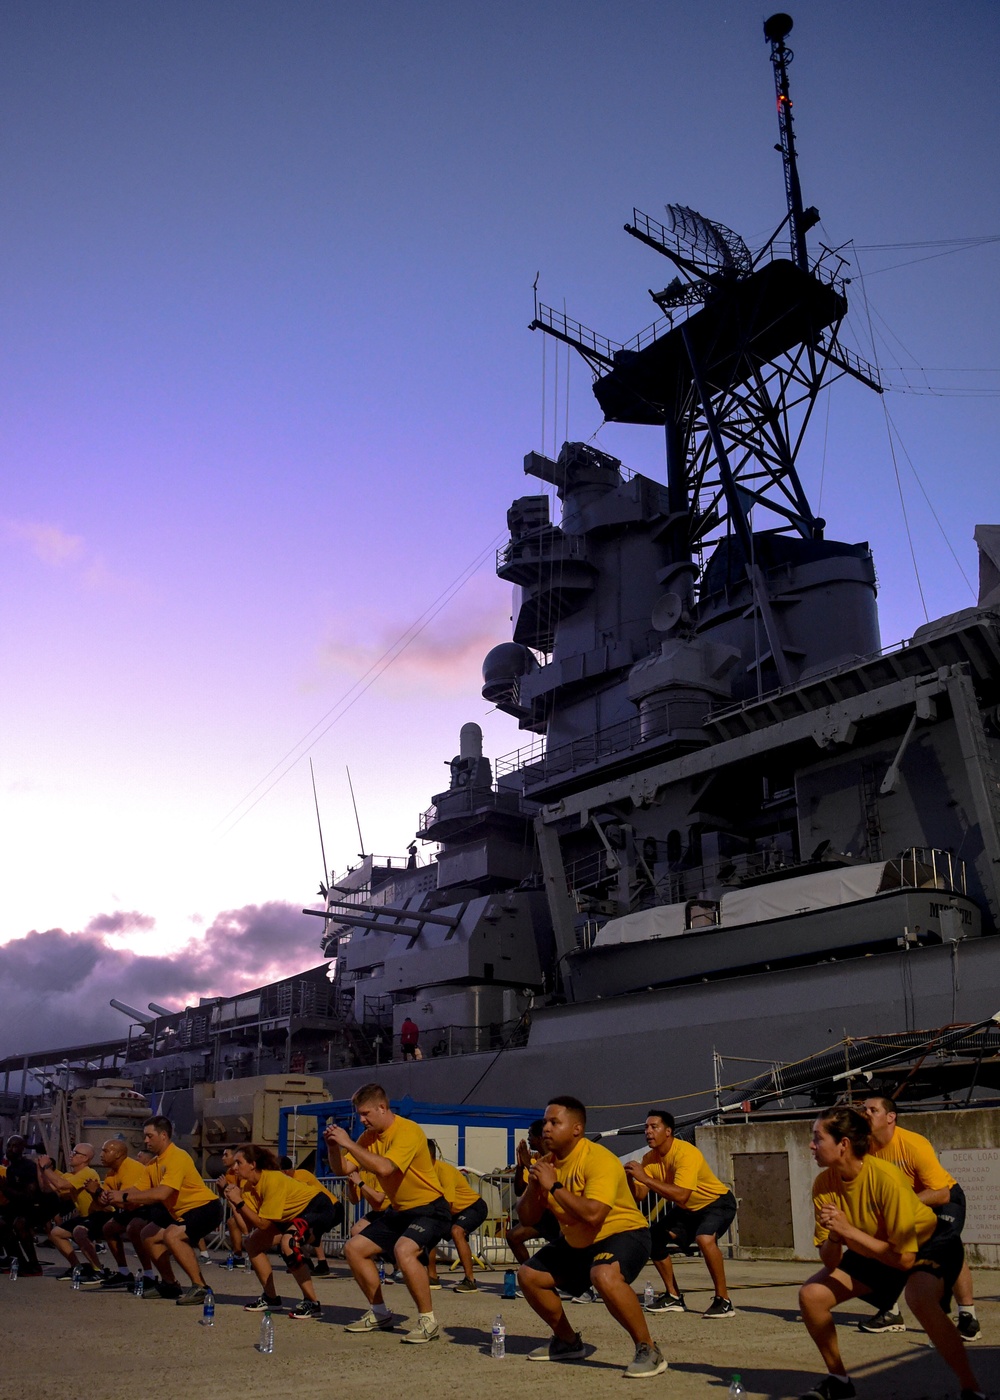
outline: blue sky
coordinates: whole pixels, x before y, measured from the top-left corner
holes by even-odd
[[[479,698],[481,656],[508,633],[509,597],[487,562],[511,498],[525,491],[521,457],[542,444],[541,337],[529,334],[531,291],[619,340],[654,319],[647,293],[664,266],[621,231],[635,204],[656,217],[666,201],[688,204],[761,243],[784,213],[772,80],[760,9],[723,0],[702,3],[420,3],[9,3],[0,16],[0,390],[5,489],[0,515],[4,912],[0,942],[138,910],[107,937],[135,951],[187,947],[226,910],[311,900],[321,869],[307,764],[300,762],[246,814],[246,798],[400,635],[479,557],[487,561],[394,664],[312,748],[330,862],[340,871],[358,848],[344,770],[350,765],[367,847],[402,853],[470,718],[483,723],[492,757],[517,747],[522,736]],[[884,641],[908,635],[923,620],[888,443],[884,406],[899,430],[898,465],[929,614],[940,615],[973,601],[946,539],[975,583],[974,524],[996,518],[998,244],[956,253],[884,246],[999,234],[995,69],[1000,13],[994,3],[803,3],[795,4],[791,78],[804,198],[824,216],[812,239],[861,245],[848,339],[895,383],[923,386],[879,399],[849,382],[835,387],[802,460],[802,478],[836,538],[869,539],[876,553]],[[663,476],[658,433],[609,427],[594,439],[637,469]],[[589,439],[601,426],[584,365],[570,373],[569,436]],[[553,448],[552,345],[545,448]]]

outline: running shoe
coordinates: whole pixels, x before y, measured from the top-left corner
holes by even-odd
[[[160,1279],[155,1279],[151,1288],[148,1283],[143,1294],[145,1298],[156,1297],[175,1301],[181,1297],[182,1291],[180,1285],[175,1282],[167,1283]]]
[[[244,1305],[243,1310],[249,1312],[276,1312],[282,1305],[280,1296],[269,1297],[263,1292],[258,1298]]]
[[[801,1396],[799,1400],[853,1400],[857,1393],[851,1380],[843,1381],[831,1375],[826,1375],[812,1389]]]
[[[651,1378],[664,1372],[667,1368],[667,1362],[656,1345],[640,1344],[636,1349],[633,1361],[625,1368],[624,1377],[630,1379],[640,1379]]]
[[[570,1297],[569,1301],[575,1304],[580,1304],[595,1303],[600,1301],[599,1296],[595,1288],[591,1287],[582,1292],[578,1295]]]
[[[101,1289],[110,1291],[117,1290],[122,1290],[131,1291],[134,1287],[134,1276],[130,1273],[126,1274],[114,1273],[109,1277],[104,1279],[100,1285]]]
[[[545,1344],[529,1352],[527,1356],[528,1361],[543,1362],[549,1362],[570,1361],[584,1358],[588,1351],[578,1332],[572,1341],[564,1341],[554,1336]]]
[[[104,1287],[107,1282],[112,1278],[118,1276],[108,1269],[104,1269],[99,1271],[91,1270],[90,1274],[85,1274],[81,1279],[81,1287],[86,1287],[90,1288],[99,1287]]]
[[[325,1260],[320,1261],[313,1261],[310,1266],[314,1277],[330,1277],[331,1273],[328,1262]]]
[[[982,1329],[978,1320],[974,1315],[960,1310],[958,1316],[957,1329],[965,1342],[975,1341],[980,1338]]]
[[[182,1292],[175,1300],[176,1305],[189,1306],[202,1305],[209,1294],[210,1290],[204,1286],[192,1286]]]
[[[474,1279],[463,1278],[463,1280],[454,1286],[452,1291],[460,1293],[470,1293],[479,1291],[478,1285]]]
[[[440,1328],[437,1322],[428,1322],[420,1317],[416,1326],[403,1334],[400,1340],[404,1343],[417,1344],[424,1344],[440,1338]]]
[[[644,1307],[644,1311],[650,1314],[655,1314],[673,1312],[686,1312],[686,1306],[682,1294],[674,1295],[665,1291],[654,1299],[653,1303]]]
[[[319,1302],[303,1298],[295,1307],[289,1311],[288,1316],[295,1320],[322,1320],[322,1308]]]
[[[725,1299],[715,1296],[708,1309],[702,1315],[702,1320],[713,1320],[735,1316],[736,1309],[729,1298]]]
[[[391,1331],[395,1323],[391,1313],[384,1316],[377,1315],[373,1309],[369,1309],[362,1317],[355,1322],[344,1327],[345,1332],[354,1333],[366,1333],[374,1331]]]
[[[441,1279],[435,1278],[429,1280],[429,1287],[433,1290],[440,1290],[442,1287]],[[386,1280],[387,1283],[389,1280]]]
[[[898,1307],[878,1312],[871,1317],[862,1319],[858,1325],[858,1330],[863,1333],[873,1334],[905,1332],[905,1323]]]

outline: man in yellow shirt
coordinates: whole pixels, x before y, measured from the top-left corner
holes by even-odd
[[[243,1250],[243,1240],[248,1228],[239,1211],[230,1204],[227,1219],[227,1231],[232,1248],[233,1268],[244,1270],[248,1267],[246,1255]],[[234,1165],[236,1148],[230,1146],[222,1149],[222,1172],[215,1181],[221,1196],[225,1196],[226,1186],[239,1185]],[[228,1260],[220,1261],[222,1267],[228,1266]]]
[[[959,1236],[965,1224],[966,1202],[963,1189],[941,1165],[930,1141],[920,1133],[898,1126],[896,1103],[885,1096],[871,1095],[858,1105],[868,1118],[871,1135],[871,1154],[879,1159],[890,1161],[902,1171],[920,1200],[932,1208],[939,1217],[948,1219]],[[976,1314],[971,1273],[966,1260],[953,1289],[958,1308],[958,1330],[966,1342],[976,1340],[982,1332]],[[866,1333],[901,1332],[906,1329],[899,1308],[887,1313],[880,1313],[859,1323],[859,1330]]]
[[[657,1108],[646,1113],[645,1136],[649,1150],[638,1163],[630,1162],[625,1167],[635,1198],[641,1202],[651,1191],[665,1199],[668,1206],[651,1226],[652,1259],[666,1290],[647,1311],[654,1312],[685,1311],[684,1299],[676,1283],[669,1251],[671,1247],[691,1252],[693,1242],[700,1251],[712,1278],[715,1298],[702,1316],[704,1321],[732,1317],[736,1311],[729,1297],[723,1258],[716,1240],[728,1231],[738,1209],[732,1190],[712,1174],[699,1148],[674,1136],[675,1119],[667,1110]]]
[[[87,1228],[79,1227],[74,1233],[74,1238],[81,1250],[96,1268],[98,1262],[93,1242],[100,1237],[106,1242],[117,1267],[117,1272],[105,1269],[98,1283],[101,1291],[129,1291],[134,1285],[133,1275],[128,1269],[123,1240],[133,1215],[126,1210],[112,1210],[110,1196],[111,1191],[147,1189],[150,1184],[148,1169],[141,1163],[128,1155],[127,1144],[120,1138],[108,1139],[101,1147],[101,1162],[106,1170],[101,1192],[96,1199],[87,1222]]]
[[[451,1236],[463,1268],[464,1279],[455,1286],[453,1291],[462,1292],[479,1291],[474,1274],[474,1260],[468,1237],[482,1225],[488,1214],[488,1206],[459,1169],[441,1157],[434,1141],[430,1139],[429,1146],[444,1197],[451,1211]],[[437,1275],[436,1252],[430,1251],[428,1269],[431,1287],[440,1287]]]
[[[61,1281],[70,1280],[75,1270],[80,1269],[81,1281],[100,1283],[101,1271],[88,1261],[81,1263],[73,1244],[74,1232],[87,1221],[95,1193],[100,1189],[100,1182],[93,1165],[95,1150],[91,1143],[79,1143],[72,1149],[68,1173],[58,1173],[51,1157],[41,1156],[36,1158],[42,1190],[53,1192],[72,1208],[60,1215],[60,1224],[49,1223],[46,1230],[48,1240],[67,1262],[68,1268],[56,1277]]]
[[[221,1221],[222,1203],[217,1195],[205,1185],[190,1155],[172,1142],[173,1124],[163,1115],[155,1115],[142,1124],[146,1149],[155,1155],[148,1168],[151,1185],[145,1189],[128,1188],[108,1193],[109,1204],[128,1208],[143,1207],[129,1229],[129,1238],[137,1248],[141,1245],[147,1259],[151,1257],[162,1278],[155,1284],[160,1297],[173,1298],[178,1305],[201,1305],[209,1291],[202,1275],[195,1251],[198,1240],[217,1229]],[[183,1292],[173,1276],[172,1258],[190,1278],[192,1286]]]
[[[384,1301],[375,1259],[381,1255],[394,1259],[419,1313],[418,1323],[400,1339],[407,1343],[425,1343],[437,1339],[441,1331],[432,1311],[427,1266],[428,1253],[451,1229],[451,1211],[443,1196],[424,1132],[415,1122],[393,1113],[382,1085],[365,1084],[351,1100],[365,1130],[356,1143],[338,1124],[324,1130],[334,1174],[346,1175],[344,1156],[351,1158],[360,1170],[376,1176],[391,1205],[366,1221],[364,1227],[345,1245],[345,1257],[370,1306],[361,1319],[344,1329],[352,1333],[392,1330],[393,1318]]]
[[[530,1166],[527,1188],[519,1203],[519,1215],[524,1225],[535,1225],[549,1208],[560,1225],[560,1239],[545,1245],[519,1268],[518,1282],[526,1300],[553,1331],[550,1341],[527,1355],[530,1361],[549,1362],[578,1360],[588,1354],[581,1337],[568,1321],[558,1289],[576,1296],[593,1286],[613,1316],[629,1334],[636,1351],[625,1372],[626,1378],[648,1378],[662,1373],[668,1365],[650,1335],[646,1319],[631,1284],[650,1258],[650,1238],[647,1223],[634,1201],[621,1162],[608,1149],[585,1138],[586,1109],[579,1100],[569,1095],[552,1098],[545,1111],[542,1136],[545,1153]]]
[[[813,1124],[811,1151],[820,1170],[812,1189],[816,1225],[814,1237],[824,1267],[803,1285],[799,1294],[800,1314],[827,1367],[827,1374],[799,1400],[851,1400],[857,1393],[844,1368],[831,1309],[853,1299],[864,1299],[883,1311],[891,1309],[904,1289],[907,1303],[962,1387],[961,1400],[986,1400],[969,1365],[962,1339],[943,1307],[959,1274],[964,1256],[961,1240],[947,1221],[942,1221],[919,1199],[894,1165],[871,1157],[868,1120],[854,1108],[843,1106],[823,1112]]]

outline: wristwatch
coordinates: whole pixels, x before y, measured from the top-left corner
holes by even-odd
[[[128,1190],[122,1192],[122,1204],[125,1205],[127,1204],[128,1196]]]

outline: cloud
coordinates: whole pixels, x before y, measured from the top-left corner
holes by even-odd
[[[83,537],[69,534],[59,526],[51,523],[8,520],[4,522],[4,529],[9,537],[27,545],[37,559],[50,566],[60,568],[82,560],[85,553]]]
[[[321,664],[361,678],[372,668],[381,669],[385,652],[397,652],[379,683],[389,690],[411,692],[415,686],[432,693],[467,692],[478,684],[484,655],[495,645],[510,638],[509,601],[493,581],[478,580],[468,586],[474,591],[462,599],[462,606],[449,605],[400,651],[400,643],[408,638],[407,623],[398,619],[359,619],[357,615],[337,621],[320,648]]]
[[[314,920],[303,916],[298,905],[275,901],[220,912],[207,928],[171,954],[134,952],[108,942],[130,931],[148,940],[156,920],[136,911],[95,915],[82,932],[68,932],[58,928],[31,932],[0,947],[0,1055],[68,1047],[91,1040],[112,1039],[123,1034],[127,1023],[109,1004],[111,996],[144,1010],[150,1000],[179,1009],[203,996],[231,994],[287,976],[322,962]]]

